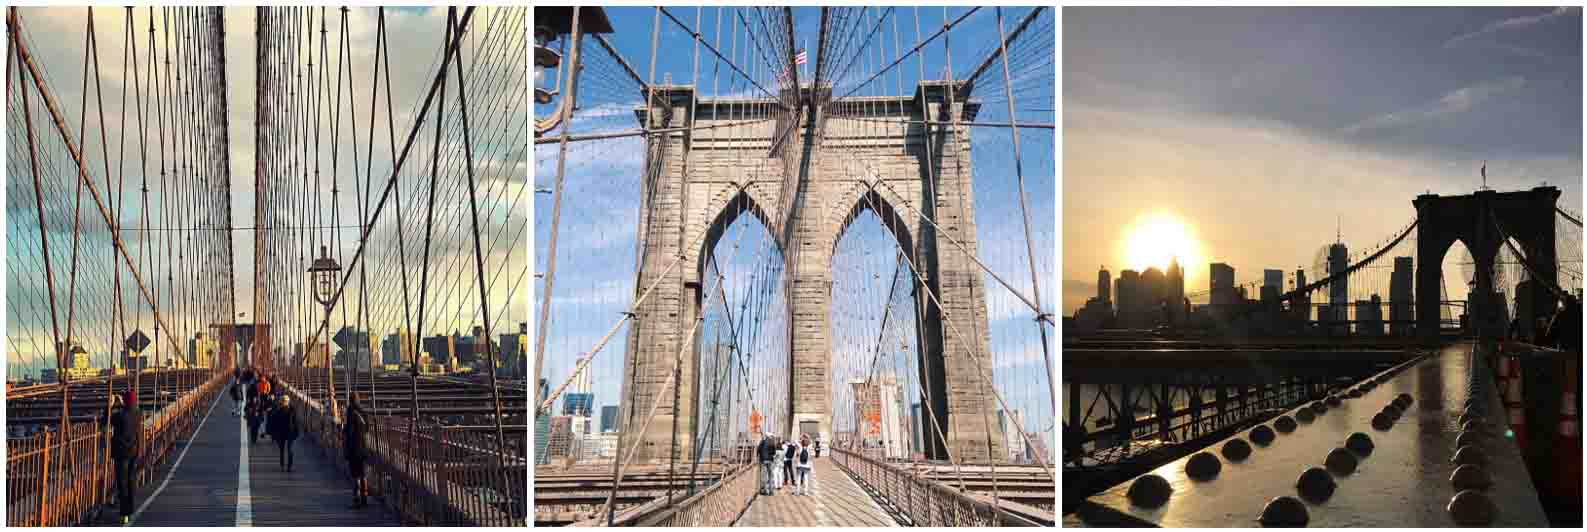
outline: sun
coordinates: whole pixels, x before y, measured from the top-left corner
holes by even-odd
[[[1182,269],[1188,269],[1199,260],[1200,253],[1199,246],[1188,225],[1174,215],[1160,212],[1143,215],[1137,219],[1130,229],[1124,241],[1124,248],[1127,266],[1138,271],[1153,267],[1165,272],[1172,260],[1177,259]]]

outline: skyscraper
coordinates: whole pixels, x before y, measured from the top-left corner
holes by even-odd
[[[1184,272],[1176,257],[1171,259],[1167,273],[1166,280],[1168,285],[1165,297],[1168,301],[1169,308],[1173,310],[1170,313],[1176,323],[1184,320],[1184,307],[1182,303],[1184,299]]]
[[[1103,268],[1098,271],[1097,291],[1097,296],[1099,300],[1104,305],[1111,308],[1111,280],[1110,273],[1107,269]]]
[[[1261,289],[1261,300],[1265,303],[1276,300],[1280,294],[1284,293],[1283,280],[1284,275],[1282,270],[1270,269],[1264,269],[1263,274],[1264,283]]]
[[[618,406],[612,405],[606,405],[601,408],[600,424],[599,427],[601,433],[612,432],[620,430],[618,426]]]
[[[1344,322],[1349,320],[1350,300],[1348,284],[1348,276],[1337,279],[1329,284],[1329,308],[1332,313],[1331,318],[1335,321]],[[1345,271],[1349,265],[1348,247],[1339,240],[1328,247],[1328,274],[1332,276]],[[1333,333],[1340,335],[1348,334],[1349,326],[1345,323],[1341,323],[1333,328]]]
[[[1121,271],[1115,283],[1114,297],[1116,302],[1117,318],[1121,327],[1133,327],[1138,326],[1138,317],[1141,309],[1137,306],[1139,302],[1139,275],[1135,270],[1128,269]]]
[[[1413,292],[1414,288],[1413,274],[1414,266],[1413,257],[1395,257],[1393,270],[1390,281],[1390,334],[1394,336],[1406,336],[1411,333],[1414,310]]]
[[[587,367],[584,370],[579,372],[574,381],[574,390],[583,393],[589,393],[591,385],[590,372]],[[576,371],[584,363],[587,356],[581,356],[577,357],[574,367]]]
[[[1145,326],[1155,326],[1160,324],[1165,320],[1162,310],[1168,294],[1167,278],[1162,271],[1155,267],[1150,267],[1142,273],[1140,281],[1141,287],[1141,309],[1145,314]]]
[[[593,408],[593,394],[585,392],[569,392],[564,395],[564,408],[563,415],[572,416],[590,416]]]
[[[1234,268],[1226,263],[1211,263],[1210,268],[1209,286],[1212,305],[1230,305],[1236,303],[1238,296],[1234,289]]]

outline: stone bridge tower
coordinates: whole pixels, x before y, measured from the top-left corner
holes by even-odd
[[[913,283],[920,323],[917,342],[922,390],[903,390],[906,413],[911,402],[922,402],[922,416],[934,417],[946,440],[936,436],[928,419],[921,424],[933,433],[925,441],[927,456],[983,463],[989,455],[1006,458],[1006,441],[997,421],[997,403],[986,380],[992,373],[982,273],[970,256],[977,248],[968,129],[980,105],[963,97],[964,82],[927,81],[906,97],[856,97],[830,101],[830,87],[772,98],[698,99],[692,86],[658,86],[650,117],[642,106],[634,112],[642,125],[669,130],[648,139],[639,235],[642,255],[635,295],[656,284],[630,325],[621,396],[625,447],[639,436],[638,463],[667,461],[672,447],[679,462],[694,459],[692,447],[709,422],[709,406],[698,399],[701,383],[700,340],[688,336],[707,298],[708,255],[738,215],[749,213],[763,221],[783,255],[785,279],[781,279],[789,318],[788,404],[768,405],[783,423],[760,428],[774,433],[819,432],[825,442],[833,442],[832,413],[831,263],[836,244],[857,215],[872,209],[901,245],[925,281]],[[676,357],[681,357],[675,388],[668,388]],[[716,427],[731,438],[748,427]],[[792,121],[780,108],[797,105],[800,113]],[[638,434],[656,400],[656,418]]]
[[[1529,262],[1539,269],[1535,274],[1550,284],[1557,283],[1555,212],[1559,188],[1544,186],[1525,191],[1507,192],[1480,190],[1470,195],[1455,196],[1419,195],[1413,202],[1418,215],[1415,295],[1417,336],[1430,340],[1438,338],[1439,330],[1442,263],[1447,250],[1459,239],[1470,251],[1476,264],[1474,279],[1475,306],[1467,310],[1470,321],[1483,337],[1501,334],[1504,324],[1489,324],[1503,309],[1504,302],[1491,296],[1498,290],[1513,296],[1514,286],[1493,287],[1493,267],[1498,251],[1505,245],[1497,228],[1502,227]],[[1548,299],[1547,307],[1553,307],[1552,299]]]

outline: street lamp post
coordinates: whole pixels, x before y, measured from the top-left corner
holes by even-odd
[[[326,323],[328,324],[336,290],[338,277],[341,267],[335,259],[329,256],[326,247],[322,245],[320,249],[320,257],[313,261],[308,271],[311,275],[314,288],[314,297],[324,308]],[[331,415],[334,419],[338,413],[334,384],[334,368],[329,359],[328,345],[325,350],[327,354],[325,362],[328,373],[328,395]],[[312,339],[308,349],[313,350],[315,343]],[[305,358],[310,354],[306,353]]]

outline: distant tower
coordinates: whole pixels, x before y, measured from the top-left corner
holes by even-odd
[[[1409,322],[1413,320],[1414,308],[1413,296],[1414,272],[1413,257],[1394,257],[1394,267],[1390,282],[1390,334],[1394,336],[1409,336],[1413,327]]]
[[[575,392],[580,393],[590,393],[591,384],[590,371],[586,368],[575,377]],[[581,356],[576,359],[575,369],[584,362],[587,357]]]
[[[1350,297],[1349,296],[1348,277],[1335,280],[1329,284],[1329,307],[1332,312],[1332,320],[1345,321],[1349,320]],[[1330,276],[1344,271],[1349,267],[1348,248],[1342,242],[1342,234],[1336,236],[1336,242],[1328,247],[1328,272]],[[1344,334],[1348,332],[1348,325],[1342,325],[1336,329],[1336,334]]]
[[[1104,267],[1099,269],[1097,284],[1097,297],[1101,303],[1111,311],[1112,304],[1111,301],[1111,277],[1109,271]]]
[[[1180,302],[1184,300],[1184,272],[1176,257],[1172,257],[1167,273],[1168,292],[1166,298],[1170,303],[1170,307],[1175,310],[1171,312],[1174,322],[1183,321],[1184,317],[1182,312],[1183,308]]]

